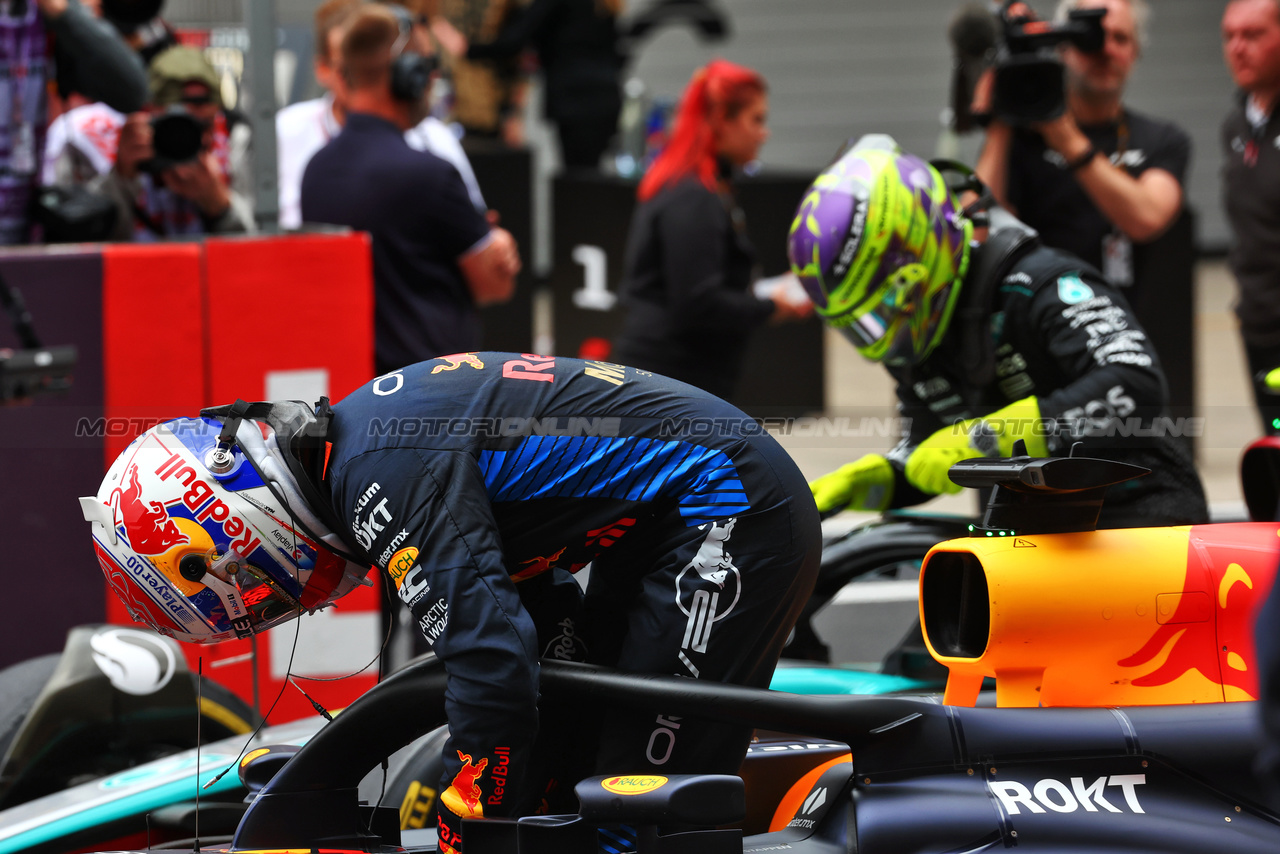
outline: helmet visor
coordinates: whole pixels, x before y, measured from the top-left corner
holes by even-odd
[[[910,268],[903,268],[891,283],[880,288],[849,323],[838,329],[866,359],[894,364],[918,364],[931,352],[942,332],[941,325],[955,282],[949,283],[927,295],[927,283],[921,278],[910,275]]]

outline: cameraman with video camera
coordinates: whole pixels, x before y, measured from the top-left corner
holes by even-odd
[[[1058,115],[1031,115],[1001,102],[999,67],[979,85],[973,112],[991,112],[985,142],[975,170],[1001,203],[1038,231],[1046,244],[1069,251],[1096,266],[1113,284],[1124,287],[1134,284],[1133,245],[1155,240],[1177,220],[1183,205],[1183,182],[1190,160],[1190,137],[1177,125],[1137,113],[1122,104],[1125,85],[1144,42],[1150,11],[1146,0],[1060,0],[1055,18],[1059,26],[1069,23],[1084,32],[1091,16],[1078,10],[1105,10],[1101,20],[1101,44],[1090,43],[1087,36],[1068,38],[1060,53],[1065,72],[1065,101],[1057,104]],[[1010,21],[1021,17],[1024,33],[1045,30],[1024,3],[1006,3],[1002,11],[1007,35]],[[1057,92],[1030,93],[1051,100]]]
[[[120,129],[114,165],[110,172],[89,183],[90,189],[108,195],[117,206],[116,224],[109,240],[144,242],[182,235],[245,233],[256,229],[249,193],[237,191],[234,184],[248,180],[248,124],[235,121],[222,107],[219,75],[198,49],[177,45],[154,57],[148,71],[150,98],[147,111],[129,114]]]

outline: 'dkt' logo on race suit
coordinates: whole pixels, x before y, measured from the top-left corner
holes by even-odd
[[[601,784],[604,789],[612,793],[623,795],[637,795],[653,791],[668,783],[668,778],[664,776],[618,776],[605,779]]]
[[[188,543],[189,539],[170,517],[165,505],[158,501],[143,504],[136,463],[130,467],[127,474],[128,485],[126,489],[116,488],[111,494],[114,524],[123,526],[131,549],[137,554],[151,556],[160,555],[174,546]]]

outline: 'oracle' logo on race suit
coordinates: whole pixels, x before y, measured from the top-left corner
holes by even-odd
[[[159,555],[176,545],[186,544],[189,540],[170,517],[165,505],[158,501],[152,501],[145,504],[141,499],[141,490],[136,463],[127,470],[127,489],[113,489],[109,500],[113,508],[113,525],[123,525],[130,547],[137,555]]]
[[[243,556],[247,556],[260,546],[261,542],[247,522],[234,514],[229,506],[220,499],[213,497],[215,493],[214,487],[200,478],[194,468],[184,463],[180,455],[174,454],[154,472],[164,481],[174,477],[187,487],[187,492],[181,497],[181,501],[193,515],[196,521],[202,523],[208,520],[218,524],[231,540],[228,548]]]
[[[1082,809],[1089,812],[1098,812],[1100,807],[1109,813],[1122,813],[1126,811],[1109,801],[1106,794],[1116,795],[1114,787],[1119,789],[1130,813],[1145,814],[1137,796],[1136,787],[1146,783],[1145,774],[1120,775],[1101,776],[1086,784],[1083,777],[1071,777],[1068,784],[1053,778],[1042,779],[1030,787],[1016,781],[987,781],[988,788],[999,800],[1009,815],[1021,815],[1024,807],[1028,813],[1042,814],[1047,812],[1070,813]]]

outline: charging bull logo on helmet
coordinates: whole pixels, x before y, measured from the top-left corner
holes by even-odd
[[[473,764],[472,757],[459,750],[457,754],[463,765],[452,781],[449,787],[441,796],[441,801],[453,814],[465,817],[483,817],[483,806],[481,801],[483,793],[478,783],[479,779],[488,765],[488,758],[482,758],[478,764]]]
[[[126,537],[133,551],[141,555],[159,555],[178,545],[187,543],[188,539],[170,517],[165,505],[158,501],[142,502],[141,497],[142,492],[138,476],[137,465],[132,465],[126,475],[128,482],[126,489],[116,488],[111,495],[113,518],[117,526],[123,526]]]

